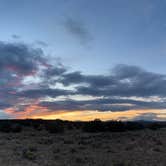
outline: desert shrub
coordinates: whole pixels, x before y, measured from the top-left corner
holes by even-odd
[[[60,148],[55,147],[57,148],[53,149],[53,153],[56,154],[58,153],[59,155],[60,151]]]
[[[70,140],[64,140],[64,144],[74,144],[74,141]]]
[[[136,122],[129,122],[113,121],[103,122],[99,120],[93,120],[95,121],[85,122],[83,127],[83,131],[88,132],[103,132],[107,131],[112,132],[123,132],[128,130],[132,130],[133,131],[145,129],[145,127],[142,123]]]
[[[15,123],[11,121],[1,121],[0,124],[0,132],[7,132],[5,133],[14,132],[14,133],[17,132],[21,132],[22,130],[22,126],[19,124]]]
[[[63,133],[64,131],[64,127],[63,122],[59,121],[52,121],[45,124],[45,126],[46,130],[50,133]]]
[[[0,132],[6,132],[7,133],[11,131],[11,124],[12,126],[11,122],[7,121],[2,121],[0,124]]]
[[[40,131],[43,129],[43,124],[41,124],[37,122],[36,122],[32,124],[33,129]]]
[[[34,121],[30,119],[27,119],[19,121],[21,125],[25,126],[26,127],[32,127],[32,122]]]
[[[160,124],[156,123],[152,123],[148,125],[148,128],[152,130],[156,130],[162,127]]]
[[[34,119],[36,120],[31,120],[31,127],[34,128],[34,129],[39,131],[43,129],[43,125],[44,121],[40,119]]]
[[[82,158],[77,156],[76,158],[75,156],[75,162],[80,164],[81,163],[85,162],[84,161]]]
[[[23,150],[22,155],[23,158],[30,160],[35,160],[37,156],[36,154],[37,150],[38,149],[34,147],[30,147],[28,148]]]
[[[84,128],[83,126],[83,131],[88,132],[103,132],[107,131],[114,132],[121,132],[126,130],[126,127],[124,123],[119,121],[115,121],[103,122],[98,119],[96,119],[96,120],[85,123]]]
[[[70,151],[72,153],[76,153],[77,151],[75,148],[71,148]]]
[[[12,124],[11,127],[11,132],[18,133],[16,132],[21,132],[22,130],[22,126],[19,124]]]
[[[72,125],[68,125],[67,128],[69,130],[73,130],[74,128],[74,126]]]
[[[122,132],[126,130],[125,124],[123,122],[119,121],[109,121],[111,122],[107,122],[106,125],[107,130],[113,132]]]
[[[85,123],[83,127],[83,131],[88,132],[101,132],[105,131],[105,126],[103,122],[101,120],[97,119],[96,120],[88,122]]]
[[[159,147],[155,147],[154,149],[153,147],[153,151],[157,152],[161,152],[161,149]]]
[[[75,129],[83,129],[81,128],[85,125],[84,124],[83,122],[74,122],[73,124]]]
[[[122,162],[121,162],[114,164],[114,166],[129,166],[129,165]]]
[[[28,146],[30,147],[25,147],[27,148],[23,149],[22,153],[22,157],[29,160],[35,160],[37,156],[36,152],[37,154],[37,147],[33,146]]]
[[[126,125],[126,130],[132,130],[132,131],[145,129],[145,126],[142,124],[138,122],[126,122],[125,127]]]
[[[42,138],[39,140],[38,141],[39,144],[49,145],[53,144],[53,140],[49,138]]]
[[[31,147],[28,147],[28,150],[32,152],[37,152],[37,147],[33,146],[29,146]]]

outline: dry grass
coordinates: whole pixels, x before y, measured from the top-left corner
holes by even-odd
[[[140,131],[136,131],[112,133],[108,132],[100,133],[86,133],[79,130],[69,130],[64,133],[58,134],[50,134],[45,130],[37,131],[31,128],[26,127],[23,131],[19,133],[0,133],[0,166],[166,166],[166,129],[161,129],[154,131],[146,129]]]

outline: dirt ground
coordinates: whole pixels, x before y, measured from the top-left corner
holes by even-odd
[[[0,166],[166,166],[166,129],[161,129],[154,131],[147,129],[140,131],[135,131],[116,133],[86,133],[79,130],[75,130],[67,131],[63,134],[51,134],[44,130],[42,131],[36,131],[28,128],[20,133],[0,133]]]

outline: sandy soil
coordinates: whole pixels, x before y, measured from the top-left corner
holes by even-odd
[[[94,134],[88,133],[84,133],[78,130],[67,131],[63,134],[49,134],[46,130],[41,131],[37,131],[26,128],[23,132],[14,134],[10,133],[0,133],[0,166],[67,166],[166,166],[166,129],[162,129],[155,131],[147,130],[117,133],[98,133]]]

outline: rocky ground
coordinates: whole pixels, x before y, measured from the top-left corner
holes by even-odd
[[[111,132],[95,133],[86,133],[79,130],[69,130],[64,133],[60,134],[50,134],[45,130],[37,131],[30,128],[25,128],[22,132],[18,133],[0,133],[0,166],[68,166],[166,166],[166,129],[159,129],[154,131],[147,129],[139,131],[132,131],[112,133]]]

